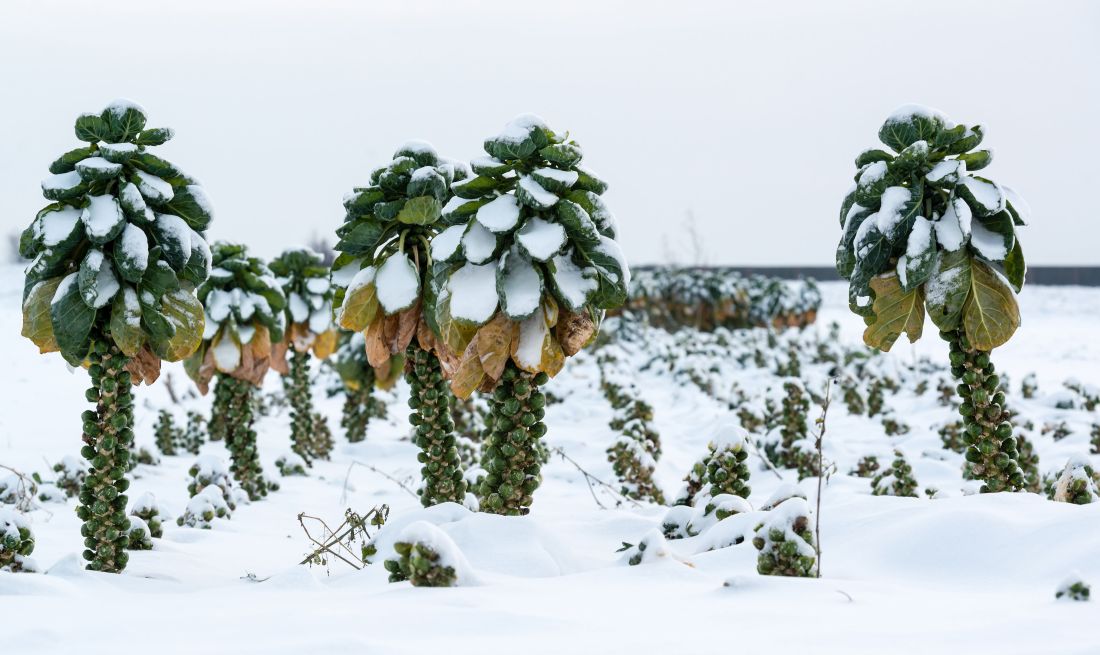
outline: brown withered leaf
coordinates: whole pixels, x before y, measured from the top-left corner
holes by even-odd
[[[282,375],[289,375],[289,368],[286,360],[286,356],[288,349],[288,345],[284,340],[273,345],[271,352],[271,357],[270,368]]]
[[[151,385],[159,378],[161,367],[161,361],[146,344],[133,358],[132,356],[124,368],[131,373],[133,384],[136,386],[143,382],[147,385]]]
[[[390,358],[390,351],[384,338],[385,326],[387,322],[387,318],[379,318],[372,322],[363,333],[365,340],[365,345],[368,362],[377,369],[384,367]]]
[[[587,312],[576,313],[565,311],[561,315],[555,328],[555,335],[563,351],[566,356],[573,356],[589,343],[596,332],[596,326]]]
[[[468,398],[483,382],[485,375],[477,350],[477,343],[476,339],[469,343],[463,355],[460,363],[451,380],[451,389],[455,396],[462,399]]]
[[[418,300],[413,306],[397,314],[397,320],[396,331],[394,335],[394,339],[390,344],[390,351],[395,354],[400,352],[404,352],[411,342],[413,337],[416,333],[417,327],[421,320],[420,303]]]
[[[495,381],[499,379],[511,353],[512,323],[504,313],[498,313],[491,321],[481,327],[471,344],[476,344],[477,351],[483,372]]]

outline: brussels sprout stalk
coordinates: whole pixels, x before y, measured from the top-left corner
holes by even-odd
[[[226,388],[228,401],[224,410],[226,419],[227,432],[225,441],[231,457],[231,471],[238,484],[248,495],[250,500],[259,500],[276,487],[265,479],[259,460],[256,442],[256,433],[253,427],[256,386],[247,381],[234,378],[226,374],[218,373],[217,386]]]
[[[535,491],[541,483],[541,462],[539,441],[548,431],[542,420],[544,416],[545,396],[538,388],[548,382],[549,377],[544,373],[531,374],[520,369],[509,360],[501,376],[500,382],[489,399],[488,435],[484,447],[482,466],[487,472],[479,487],[482,511],[507,515],[524,515],[529,513]]]
[[[466,486],[454,436],[454,425],[451,415],[452,395],[442,375],[439,359],[433,354],[411,344],[407,350],[405,375],[411,389],[409,405],[413,411],[408,418],[415,429],[414,443],[421,448],[418,454],[424,485],[420,495],[425,507],[444,502],[462,503],[465,498]]]

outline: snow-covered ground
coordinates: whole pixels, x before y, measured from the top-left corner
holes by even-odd
[[[531,515],[517,519],[471,513],[453,504],[423,510],[416,499],[392,481],[352,462],[362,462],[416,486],[416,448],[407,440],[404,384],[391,399],[389,419],[372,421],[365,443],[349,444],[339,434],[340,399],[326,399],[320,384],[315,398],[338,436],[331,462],[318,462],[308,478],[281,478],[282,489],[202,531],[168,521],[153,551],[135,551],[123,575],[84,572],[75,503],[44,503],[29,516],[38,543],[33,556],[46,574],[0,574],[0,653],[239,653],[673,653],[754,652],[787,653],[1100,653],[1100,604],[1055,601],[1057,585],[1074,570],[1094,585],[1100,582],[1100,505],[1057,504],[1034,494],[961,495],[960,456],[942,449],[933,425],[952,418],[951,410],[906,389],[885,401],[912,432],[888,438],[877,419],[849,415],[839,401],[830,410],[825,455],[839,465],[822,498],[822,579],[763,578],[756,573],[756,551],[749,542],[703,553],[698,540],[670,541],[668,557],[629,567],[616,550],[659,527],[666,508],[621,506],[597,490],[602,510],[576,467],[552,456]],[[1012,406],[1038,425],[1064,419],[1073,432],[1061,441],[1033,432],[1042,472],[1059,467],[1073,454],[1088,455],[1088,427],[1100,414],[1054,409],[1049,399],[1067,377],[1100,384],[1100,289],[1031,287],[1020,296],[1025,326],[993,359],[1017,390],[1026,372],[1036,371],[1041,392],[1034,401],[1012,396]],[[52,478],[51,464],[78,451],[86,374],[68,372],[58,356],[41,357],[19,334],[20,270],[0,269],[2,404],[0,415],[0,464]],[[431,589],[389,583],[380,563],[357,572],[340,562],[311,567],[299,565],[309,548],[296,516],[302,511],[338,524],[348,506],[362,513],[384,502],[391,508],[388,535],[419,519],[436,524],[450,537],[470,566],[460,588]],[[653,407],[664,451],[655,478],[670,496],[730,410],[692,385],[643,365],[644,350],[623,364]],[[614,480],[604,451],[614,438],[594,356],[580,355],[549,386],[565,402],[548,407],[549,440],[600,479]],[[922,498],[871,497],[868,480],[844,475],[861,455],[874,453],[886,464],[894,447],[903,448],[913,466]],[[187,470],[195,457],[179,456],[136,469],[130,497],[151,491],[172,520],[187,506]],[[856,343],[863,325],[846,310],[843,286],[824,284],[825,303],[814,331],[838,320],[843,342]],[[164,378],[153,389],[137,389],[137,443],[153,450],[153,426],[158,408],[171,407]],[[286,413],[259,421],[260,456],[268,476],[277,477],[274,460],[289,448]],[[922,354],[943,362],[946,350],[930,328],[916,348],[899,342],[890,358],[907,362]],[[781,483],[752,457],[752,505],[759,506]],[[763,382],[761,372],[747,369],[727,376],[750,393]],[[178,394],[191,388],[179,364],[165,367]],[[202,453],[229,457],[222,443],[206,443]],[[947,491],[947,498],[927,499],[924,487]],[[277,392],[280,383],[272,372],[265,389]],[[205,411],[208,400],[184,402]],[[812,500],[813,479],[801,483]],[[804,364],[809,377],[822,373]]]

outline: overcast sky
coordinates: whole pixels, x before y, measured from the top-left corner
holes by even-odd
[[[151,125],[175,127],[177,136],[160,153],[203,182],[217,207],[209,237],[245,241],[265,257],[317,235],[329,236],[342,220],[341,197],[409,138],[428,139],[446,156],[468,160],[481,154],[481,142],[519,112],[539,113],[557,130],[569,130],[586,151],[586,163],[612,184],[605,198],[619,219],[623,249],[634,263],[669,261],[763,265],[831,263],[838,234],[837,212],[859,150],[874,145],[880,121],[898,105],[914,102],[935,106],[959,122],[983,124],[996,157],[988,176],[1014,187],[1033,205],[1033,223],[1021,236],[1031,264],[1100,264],[1100,158],[1100,2],[961,0],[804,2],[490,1],[189,0],[172,4],[131,0],[0,0],[0,122],[4,133],[0,172],[0,226],[6,234],[24,227],[43,204],[38,183],[57,154],[77,146],[71,123],[80,112],[97,111],[114,97],[130,97],[148,108]],[[693,223],[698,247],[692,247],[687,224]]]

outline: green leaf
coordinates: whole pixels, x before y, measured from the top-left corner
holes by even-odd
[[[39,349],[40,353],[56,352],[59,348],[53,329],[51,315],[51,302],[63,277],[54,277],[36,284],[32,287],[23,304],[22,326],[21,335],[32,341]]]
[[[82,114],[76,119],[75,126],[75,133],[77,138],[82,141],[93,143],[101,141],[109,141],[110,131],[106,123],[99,115],[91,114]]]
[[[549,145],[541,149],[539,153],[542,158],[563,168],[571,168],[579,164],[582,159],[583,155],[582,151],[579,146],[569,143],[559,143]]]
[[[376,220],[365,220],[360,222],[337,243],[336,248],[340,252],[355,256],[364,255],[373,256],[374,252],[379,245],[379,240],[383,235],[386,229]]]
[[[409,181],[406,191],[406,195],[413,199],[423,196],[429,196],[441,205],[448,197],[448,184],[445,178],[435,169],[428,168],[418,173]]]
[[[614,216],[606,206],[602,198],[594,192],[577,189],[567,194],[564,198],[576,203],[584,209],[595,224],[600,234],[612,239],[616,238],[616,232]]]
[[[172,338],[175,330],[174,326],[162,312],[160,302],[145,290],[139,286],[138,294],[141,316],[141,325],[151,346],[154,342],[165,344]]]
[[[489,157],[481,157],[470,162],[473,172],[478,175],[493,177],[499,177],[512,170],[514,165]]]
[[[124,285],[121,293],[116,295],[112,304],[109,327],[112,338],[121,351],[128,357],[136,356],[145,343],[145,334],[141,325],[141,310],[136,291],[130,285]]]
[[[539,307],[544,291],[543,277],[541,271],[516,247],[503,255],[496,272],[496,287],[501,309],[512,321],[521,321],[532,315]]]
[[[372,214],[374,205],[384,200],[385,194],[380,188],[374,187],[363,189],[358,189],[346,195],[343,201],[343,205],[349,217],[355,218]]]
[[[907,292],[919,287],[927,281],[934,271],[936,255],[936,240],[931,222],[922,217],[917,217],[915,225],[909,236],[905,254],[898,259],[897,270],[902,289]]]
[[[907,108],[900,109],[895,115],[887,119],[879,131],[879,137],[882,142],[896,151],[900,152],[918,140],[933,143],[944,127],[944,122],[939,116],[920,108]]]
[[[902,333],[906,333],[911,344],[915,342],[921,337],[925,318],[924,297],[923,289],[919,286],[907,291],[903,290],[897,274],[892,273],[871,279],[870,285],[875,294],[872,309],[875,320],[867,326],[863,336],[864,341],[868,346],[884,351],[889,351],[896,340]]]
[[[845,226],[848,215],[855,203],[856,188],[854,187],[847,193],[842,201],[842,205],[839,214],[839,223],[841,227]]]
[[[122,165],[112,163],[100,157],[94,157],[80,161],[75,165],[75,169],[78,173],[83,181],[90,184],[98,182],[105,182],[116,178],[122,173]]]
[[[51,304],[51,323],[58,347],[63,357],[72,365],[78,365],[86,358],[91,342],[90,336],[97,312],[86,304],[81,295],[76,272],[65,277],[59,284]]]
[[[160,258],[160,247],[158,246],[150,251],[149,265],[141,282],[142,289],[152,294],[154,298],[159,298],[166,293],[179,288],[179,282],[175,272],[168,262]]]
[[[169,162],[149,152],[142,152],[131,157],[128,163],[139,170],[164,179],[180,176],[180,171]]]
[[[892,154],[880,149],[866,149],[859,154],[855,159],[855,164],[858,169],[868,164],[878,161],[891,162],[894,158]]]
[[[191,256],[190,233],[186,224],[177,216],[170,214],[157,214],[156,220],[152,227],[152,232],[155,239],[162,252],[162,255],[174,271],[183,271]]]
[[[161,303],[161,313],[172,326],[172,336],[166,339],[155,338],[150,334],[150,344],[154,353],[163,360],[173,362],[183,360],[197,350],[201,343],[205,325],[203,308],[194,295],[181,289],[164,294]]]
[[[91,307],[97,309],[102,307],[118,292],[120,285],[110,260],[100,250],[92,249],[87,252],[81,263],[78,276],[78,284],[82,298]]]
[[[963,312],[963,325],[971,346],[978,350],[989,351],[1002,345],[1008,341],[1020,324],[1019,308],[1014,293],[999,275],[985,263],[975,260],[972,267],[970,290]]]
[[[418,225],[427,225],[432,223],[440,217],[442,208],[440,201],[434,196],[417,196],[408,199],[397,216],[397,220],[403,224]]]
[[[78,173],[72,171],[45,179],[42,183],[43,196],[48,200],[61,201],[75,200],[88,192],[88,184],[81,179]]]
[[[558,219],[558,223],[564,227],[569,238],[578,248],[589,249],[594,247],[600,242],[600,235],[595,224],[585,209],[579,204],[567,199],[562,199],[555,206],[554,210]]]
[[[836,251],[836,267],[839,275],[844,279],[849,279],[853,273],[857,260],[853,246],[855,237],[864,220],[873,213],[873,210],[852,204],[844,223],[844,231]]]
[[[171,139],[174,135],[172,128],[152,128],[141,131],[134,140],[137,145],[146,146],[156,146],[161,145]]]
[[[211,269],[211,255],[209,247],[204,238],[192,229],[190,237],[191,245],[190,256],[185,266],[179,273],[178,277],[182,280],[189,282],[195,286],[202,284],[207,278]]]
[[[1016,239],[1013,247],[1004,262],[1005,275],[1017,293],[1021,291],[1025,281],[1027,267],[1019,240]]]
[[[1010,214],[1006,210],[992,216],[982,217],[976,217],[972,220],[970,246],[973,250],[986,259],[993,262],[1003,262],[1015,245],[1014,223]]]
[[[958,159],[965,162],[968,172],[972,172],[980,170],[986,167],[992,162],[993,156],[991,150],[982,150],[959,155]]]
[[[876,224],[866,220],[856,234],[853,245],[856,260],[850,279],[862,288],[869,285],[871,278],[886,271],[889,264],[891,249],[890,243],[884,234],[880,232]]]
[[[110,105],[102,112],[101,116],[113,138],[110,141],[115,143],[129,141],[136,137],[144,128],[146,123],[146,117],[142,109],[134,103],[126,101],[116,101]]]
[[[965,248],[954,251],[939,250],[934,269],[927,283],[926,292],[926,303],[929,316],[941,331],[951,331],[957,329],[962,319],[963,309],[970,292],[972,273],[972,260]]]
[[[947,150],[947,155],[958,155],[969,151],[981,144],[984,136],[982,127],[979,125],[975,125],[967,131],[964,130],[964,135],[950,144]],[[962,126],[957,127],[962,129]]]
[[[614,240],[605,236],[601,236],[601,243],[596,248],[588,249],[578,249],[586,261],[595,268],[599,285],[597,290],[592,297],[592,303],[601,309],[614,309],[621,306],[626,302],[628,290],[628,270],[620,248]]]
[[[465,201],[460,203],[456,202],[450,202],[443,208],[442,219],[449,224],[453,225],[465,221],[476,214],[479,208],[495,199],[492,195],[486,197]]]
[[[120,239],[113,248],[113,258],[119,274],[124,280],[133,283],[139,282],[143,277],[149,261],[149,240],[143,229],[133,224],[127,224]]]
[[[604,181],[596,177],[592,172],[582,168],[575,169],[579,175],[577,181],[573,186],[574,189],[590,191],[599,195],[604,193],[608,188],[608,184]]]
[[[456,196],[466,199],[475,199],[489,194],[501,187],[504,182],[494,178],[478,175],[453,184],[451,190]]]
[[[174,189],[174,197],[164,206],[167,211],[180,217],[193,229],[201,232],[206,230],[213,218],[213,207],[205,191],[201,186],[192,184]]]
[[[86,146],[69,151],[62,155],[52,163],[49,168],[49,173],[58,174],[69,172],[75,170],[76,163],[84,159],[92,156],[96,150],[94,146]]]
[[[374,212],[378,219],[385,221],[390,221],[395,219],[406,202],[405,197],[390,201],[377,203],[374,208]]]
[[[521,139],[510,137],[493,137],[485,140],[483,145],[486,152],[497,159],[502,161],[506,160],[525,159],[531,156],[549,143],[543,131],[536,126],[529,126],[527,135]]]

